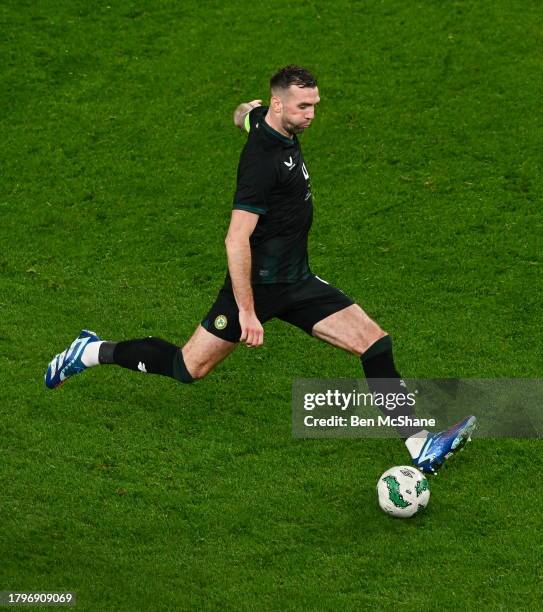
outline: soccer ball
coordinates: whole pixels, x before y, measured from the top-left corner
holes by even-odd
[[[383,511],[395,517],[404,518],[411,517],[427,506],[430,496],[430,492],[427,478],[418,470],[411,466],[396,466],[383,473],[377,484],[378,502]]]

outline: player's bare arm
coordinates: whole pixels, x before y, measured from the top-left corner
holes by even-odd
[[[232,283],[232,287],[239,310],[239,320],[242,331],[240,341],[251,347],[256,347],[262,345],[264,332],[263,328],[255,313],[253,294],[251,283],[251,251],[249,239],[255,228],[259,218],[256,214],[240,210],[233,210],[229,229],[225,241],[228,263],[228,267]]]
[[[244,129],[244,123],[245,117],[250,110],[255,107],[261,106],[263,100],[254,100],[250,102],[243,103],[238,106],[234,112],[233,119],[236,126],[242,130]]]

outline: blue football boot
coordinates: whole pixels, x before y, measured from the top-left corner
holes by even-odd
[[[413,465],[425,473],[436,473],[446,460],[459,451],[463,449],[467,442],[471,441],[471,436],[477,425],[477,420],[475,416],[469,416],[451,427],[447,430],[435,433],[428,432],[416,457],[412,453],[413,459]],[[409,445],[409,439],[407,443],[409,449]]]
[[[72,343],[68,348],[61,353],[56,355],[49,364],[44,377],[46,386],[51,389],[58,387],[66,381],[66,379],[75,374],[82,372],[87,367],[82,362],[81,357],[84,349],[90,342],[102,341],[94,332],[87,330],[82,330],[80,334]]]

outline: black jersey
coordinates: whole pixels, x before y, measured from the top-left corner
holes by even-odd
[[[246,125],[249,129],[248,140],[241,154],[237,174],[237,189],[234,197],[233,208],[259,214],[259,219],[250,240],[252,260],[252,284],[291,283],[308,278],[311,274],[308,259],[307,244],[313,216],[313,206],[309,176],[296,135],[291,139],[284,136],[269,126],[264,119],[269,107],[260,106],[251,110]]]

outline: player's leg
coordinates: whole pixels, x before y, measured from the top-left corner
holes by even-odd
[[[227,357],[236,347],[236,343],[227,341],[217,337],[207,331],[199,325],[187,343],[181,348],[164,340],[157,338],[146,338],[139,340],[130,340],[117,343],[105,343],[100,347],[98,359],[101,364],[111,363],[136,371],[140,371],[168,376],[184,383],[189,383],[204,377],[219,363]]]
[[[183,348],[160,338],[152,337],[115,342],[103,341],[95,333],[84,330],[71,346],[52,360],[45,375],[46,385],[50,388],[56,388],[72,375],[79,373],[88,368],[100,365],[115,365],[135,371],[166,376],[184,383],[189,383],[202,378],[235,349],[236,344],[220,339],[199,326]]]
[[[391,339],[360,307],[355,304],[327,317],[316,323],[311,331],[314,336],[359,356],[371,391],[389,397],[403,397],[407,391],[406,385],[397,370],[394,362]],[[436,472],[447,458],[463,448],[470,439],[476,427],[476,417],[469,416],[445,431],[434,433],[408,425],[396,428],[403,439],[415,465],[426,472]],[[394,417],[404,416],[415,417],[415,409],[402,403],[389,410],[388,414]]]
[[[50,388],[56,388],[72,375],[80,373],[89,367],[108,364],[113,364],[136,371],[167,376],[184,383],[190,383],[204,376],[234,350],[240,336],[237,306],[232,292],[223,288],[205,319],[183,348],[160,338],[152,337],[116,342],[105,342],[93,332],[83,330],[67,349],[53,358],[48,367],[45,377],[45,385]]]
[[[301,283],[294,294],[295,298],[288,311],[281,318],[299,327],[311,335],[360,357],[370,391],[392,397],[406,394],[407,388],[394,363],[391,338],[356,304],[341,291],[316,276]],[[463,447],[475,428],[475,417],[468,417],[447,431],[434,434],[408,426],[397,428],[399,435],[403,438],[415,464],[426,471],[434,471],[440,467],[446,457]],[[414,417],[414,410],[403,402],[386,413],[395,417],[401,416]]]

